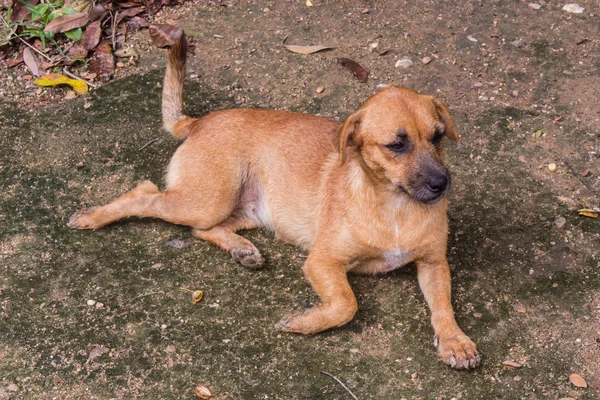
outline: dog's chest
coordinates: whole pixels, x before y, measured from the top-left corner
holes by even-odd
[[[390,271],[391,270],[401,267],[410,262],[414,260],[414,251],[403,251],[399,249],[395,249],[395,250],[388,252],[383,253],[382,257],[388,266]]]

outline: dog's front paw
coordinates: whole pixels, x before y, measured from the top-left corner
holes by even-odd
[[[80,210],[76,212],[72,215],[67,223],[67,226],[72,229],[97,229],[101,227],[95,220],[92,215],[93,211],[99,207],[92,207],[86,209]]]
[[[235,261],[248,268],[254,269],[262,267],[264,260],[259,251],[254,246],[249,248],[235,248],[230,252]]]
[[[476,349],[476,345],[471,340],[468,336],[461,332],[456,332],[458,333],[447,335],[439,335],[434,338],[434,346],[438,349],[438,354],[442,361],[452,368],[459,369],[470,369],[475,368],[479,365],[481,358]]]
[[[306,319],[305,317],[306,311],[294,311],[285,315],[275,326],[276,328],[285,332],[305,334],[309,334],[312,333],[306,324]]]

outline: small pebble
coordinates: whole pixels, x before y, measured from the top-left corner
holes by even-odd
[[[413,63],[410,58],[406,57],[403,58],[399,60],[395,63],[395,67],[399,67],[406,68],[411,67]]]
[[[566,220],[564,217],[560,216],[559,217],[558,216],[554,222],[556,228],[561,229],[565,226],[566,222]]]
[[[559,286],[558,283],[553,283],[552,287],[555,288]]]
[[[172,239],[166,242],[167,246],[170,247],[180,249],[182,249],[188,246],[188,245],[185,241],[178,239]]]
[[[163,330],[167,329],[168,325],[164,324],[162,324],[160,328]]]
[[[19,391],[19,386],[13,383],[12,383],[7,386],[7,390],[10,392],[15,392]]]
[[[351,353],[358,353],[359,351],[359,349],[355,348],[353,348],[348,351]]]
[[[326,89],[322,86],[318,86],[320,87],[317,87],[315,91],[317,92],[315,93],[321,93]]]
[[[96,303],[96,301],[91,299],[89,300],[87,300],[86,304],[89,306],[94,306]]]
[[[479,100],[482,101],[489,101],[489,98],[486,96],[479,96]]]
[[[519,96],[519,92],[516,90],[515,90],[510,93],[511,97],[516,98]]]
[[[151,268],[159,270],[163,268],[165,266],[161,263],[156,263],[151,266]]]
[[[225,339],[221,341],[226,344],[230,342],[232,340],[228,339]]]
[[[570,13],[577,13],[575,14],[583,13],[584,9],[584,8],[575,3],[571,3],[573,4],[568,4],[564,5],[562,9]]]
[[[176,350],[175,346],[173,345],[168,345],[165,350],[168,353],[174,353]]]
[[[481,82],[476,82],[472,85],[477,88],[482,87],[485,85]]]
[[[554,163],[550,163],[549,165],[548,163],[548,168],[551,172],[555,172],[557,169],[557,165]]]
[[[583,341],[579,338],[575,340],[576,343],[580,343]]]
[[[514,377],[514,381],[518,381],[517,382],[521,380],[521,377],[518,375]]]
[[[520,48],[524,46],[525,42],[522,39],[518,39],[511,42],[509,43],[515,47]]]
[[[370,43],[369,46],[372,49],[376,49],[379,45],[379,43],[377,42],[372,42],[374,43]]]
[[[477,312],[472,314],[474,315],[473,316],[476,318],[482,318],[482,314]]]
[[[101,308],[105,305],[103,303],[99,302],[98,301],[95,305],[96,308]]]
[[[425,57],[422,59],[422,63],[425,65],[429,64],[432,60],[432,58],[430,57]]]
[[[541,5],[536,3],[530,3],[527,5],[531,8],[535,10],[539,10],[541,7]]]

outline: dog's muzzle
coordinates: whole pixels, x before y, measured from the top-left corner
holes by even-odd
[[[444,194],[448,189],[450,185],[450,174],[437,172],[429,175],[423,179],[411,185],[412,191],[406,190],[406,188],[400,185],[397,186],[400,190],[410,195],[414,199],[422,203],[431,204],[437,202]]]

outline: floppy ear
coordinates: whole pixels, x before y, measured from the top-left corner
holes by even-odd
[[[457,134],[454,122],[447,109],[443,102],[436,98],[433,98],[433,102],[436,108],[439,117],[441,121],[445,126],[445,130],[444,134],[450,139],[456,142],[459,138],[458,134]]]
[[[357,138],[360,122],[362,115],[362,111],[357,111],[348,117],[341,127],[339,131],[339,149],[340,165],[344,164],[347,157],[346,148],[350,145],[357,144]]]

